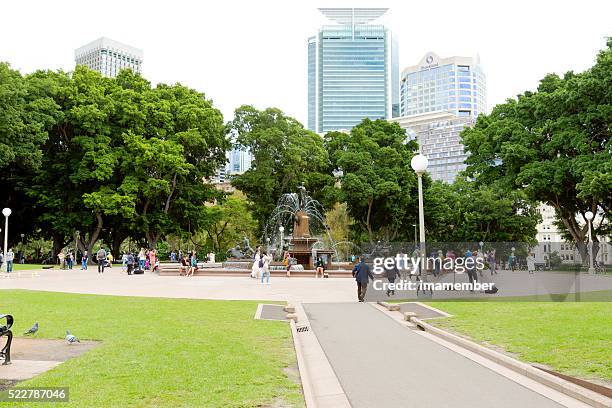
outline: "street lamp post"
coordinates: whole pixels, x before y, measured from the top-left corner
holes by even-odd
[[[416,249],[417,245],[417,224],[413,224],[414,230],[414,246]]]
[[[587,241],[589,252],[589,266],[588,273],[594,273],[593,260],[593,251],[592,228],[592,221],[594,217],[594,216],[593,212],[589,211],[587,211],[584,215],[588,223],[588,241]]]
[[[420,250],[422,259],[421,266],[423,272],[421,278],[424,282],[426,279],[426,265],[424,265],[426,251],[425,244],[425,232],[424,217],[423,194],[422,175],[426,172],[428,165],[428,161],[427,157],[419,153],[412,158],[411,162],[411,166],[417,175],[418,185],[418,197],[419,219]]]
[[[5,217],[5,231],[4,238],[4,261],[2,265],[2,271],[7,271],[7,263],[6,259],[8,250],[8,219],[12,212],[10,208],[3,208],[2,213]]]
[[[284,232],[284,228],[281,224],[281,226],[279,226],[280,238],[280,250],[279,252],[281,257],[285,255],[282,254],[283,250],[283,246]]]

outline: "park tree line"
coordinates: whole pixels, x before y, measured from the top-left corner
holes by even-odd
[[[12,239],[24,232],[34,239],[52,237],[55,253],[75,237],[80,250],[91,249],[100,239],[116,252],[126,237],[153,247],[160,241],[187,234],[194,246],[223,253],[243,236],[258,239],[280,196],[302,185],[327,209],[333,235],[356,242],[412,241],[417,218],[417,179],[409,164],[418,147],[396,123],[367,119],[348,132],[330,132],[321,137],[275,107],[260,110],[247,104],[236,109],[234,119],[224,124],[222,115],[203,94],[179,84],[153,86],[139,75],[123,70],[117,78],[106,78],[82,66],[71,73],[42,71],[23,76],[6,64],[0,64],[0,186],[6,205],[13,208]],[[541,201],[556,208],[559,226],[580,247],[586,240],[586,225],[578,220],[588,209],[598,214],[594,229],[599,236],[609,234],[612,184],[612,160],[610,138],[612,115],[612,41],[589,71],[546,76],[536,91],[528,91],[494,108],[490,115],[481,114],[474,127],[462,131],[463,144],[469,154],[467,171],[450,185],[424,177],[427,241],[533,242],[540,217],[535,208]],[[228,197],[204,181],[225,163],[226,152],[233,147],[249,150],[253,156],[252,168],[231,180],[240,193]]]
[[[151,86],[150,82],[128,70],[122,71],[117,78],[107,78],[80,65],[72,73],[48,71],[38,71],[25,77],[5,64],[0,64],[0,188],[4,195],[3,204],[14,209],[10,231],[13,237],[25,232],[30,237],[37,235],[53,239],[53,254],[74,240],[81,251],[90,250],[101,239],[117,253],[120,244],[129,237],[153,247],[166,235],[190,228],[197,231],[206,222],[204,205],[220,195],[213,187],[203,183],[204,178],[209,177],[225,162],[225,153],[230,143],[225,138],[223,116],[203,94],[179,84]]]

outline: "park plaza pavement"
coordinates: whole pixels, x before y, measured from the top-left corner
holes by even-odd
[[[14,272],[10,274],[0,273],[0,289],[26,289],[77,293],[156,297],[243,300],[262,300],[310,303],[327,302],[347,302],[356,300],[356,282],[350,278],[300,278],[271,277],[271,285],[261,285],[259,279],[230,276],[197,276],[193,277],[171,276],[160,276],[148,272],[143,275],[127,275],[118,265],[106,270],[104,274],[98,274],[96,268],[91,266],[87,272],[79,269],[67,270],[43,270]],[[523,296],[527,295],[574,292],[578,287],[580,291],[612,290],[612,276],[563,273],[541,272],[531,275],[526,272],[515,272],[503,271],[492,277],[485,272],[483,282],[495,282],[500,291],[495,295],[478,294],[475,296]],[[436,280],[430,275],[429,282],[468,282],[467,274],[457,275],[448,274]],[[384,291],[375,291],[370,283],[367,293],[366,301],[388,300]],[[406,292],[397,291],[395,298],[416,298],[416,291]],[[443,298],[456,295],[456,292],[436,292],[432,298]]]

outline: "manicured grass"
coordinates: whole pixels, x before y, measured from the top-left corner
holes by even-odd
[[[47,267],[50,265],[32,264],[22,264],[14,263],[13,266],[13,271],[34,270],[42,269],[43,267]],[[55,268],[58,266],[54,266]]]
[[[428,302],[432,306],[454,315],[450,318],[436,319],[427,322],[437,326],[467,335],[476,341],[501,347],[526,362],[545,364],[562,373],[587,379],[599,379],[612,383],[612,303],[606,302]]]
[[[436,302],[612,302],[612,290],[582,292],[577,295],[574,293],[538,295],[516,296],[503,296],[491,295],[483,297],[474,297],[437,299]],[[407,302],[422,301],[422,299],[406,298],[402,299],[391,299],[385,300],[389,303],[400,303]]]
[[[70,403],[66,406],[145,407],[258,407],[281,401],[287,406],[304,406],[300,386],[285,375],[283,369],[296,363],[289,326],[284,322],[253,320],[257,302],[223,301],[82,295],[14,290],[0,290],[0,313],[12,313],[15,319],[14,333],[22,333],[36,321],[40,323],[39,338],[64,338],[66,328],[82,339],[101,340],[101,345],[79,357],[69,360],[52,370],[18,385],[70,387]]]

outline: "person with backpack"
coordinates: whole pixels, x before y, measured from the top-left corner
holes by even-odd
[[[365,262],[365,259],[362,255],[360,258],[360,263],[356,264],[352,271],[352,275],[355,278],[357,285],[358,302],[364,302],[365,297],[369,280],[370,279],[374,280],[374,276],[372,274],[369,267]]]
[[[135,263],[135,258],[134,256],[130,251],[126,256],[127,273],[128,275],[132,275]]]
[[[106,260],[107,254],[104,248],[102,246],[98,251],[96,256],[98,264],[98,273],[104,273],[104,271]]]
[[[389,268],[385,268],[386,276],[387,279],[390,284],[394,284],[396,279],[399,275],[400,274],[398,269],[396,265],[394,263],[393,266]],[[386,293],[388,297],[391,295],[395,295],[395,290],[393,289],[389,289],[389,285]]]

